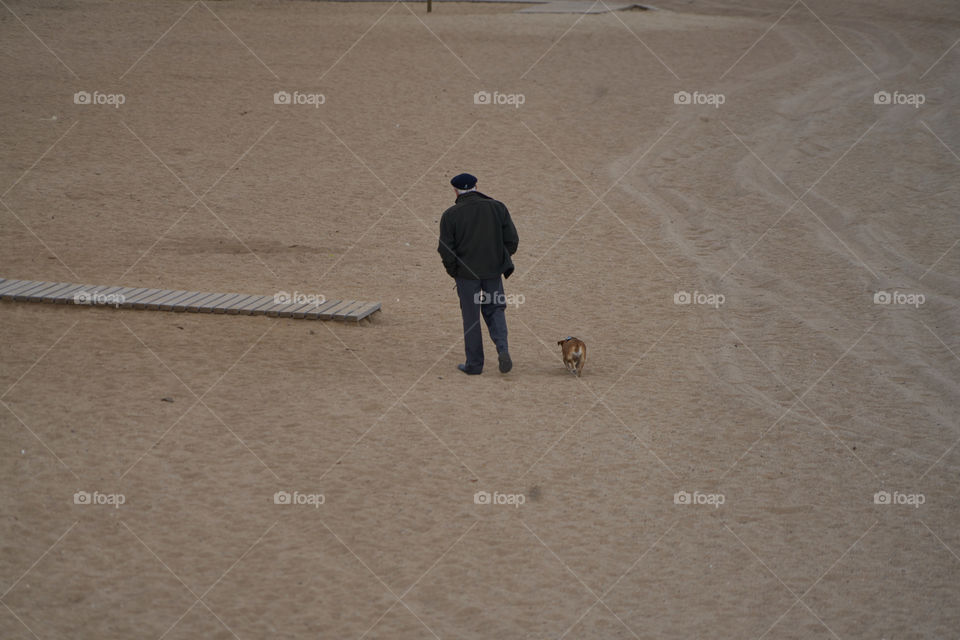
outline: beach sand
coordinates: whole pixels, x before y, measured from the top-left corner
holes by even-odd
[[[12,2],[0,12],[3,94],[0,98],[0,278],[266,294],[282,291],[383,302],[382,312],[360,324],[0,302],[0,638],[947,638],[960,630],[960,315],[960,130],[957,126],[960,10],[953,2],[666,2],[656,11],[523,15],[518,4],[425,4],[280,2]],[[464,377],[459,303],[436,253],[438,216],[453,202],[448,179],[463,170],[479,176],[479,189],[507,203],[521,236],[507,317],[514,370],[501,376],[489,340],[484,375]],[[589,359],[580,380],[565,373],[556,341],[570,334],[588,343]],[[273,103],[277,91],[324,96],[323,105]],[[75,91],[104,96],[123,94],[123,105],[73,103]],[[477,91],[499,100],[523,104],[474,104]],[[97,500],[124,504],[74,504],[79,491]],[[923,103],[875,104],[880,90],[897,100]],[[511,504],[476,504],[478,491]],[[279,491],[304,504],[274,504]]]

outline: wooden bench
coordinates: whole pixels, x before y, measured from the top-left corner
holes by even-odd
[[[8,279],[0,278],[0,300],[37,302],[89,306],[108,306],[127,309],[144,309],[183,312],[219,313],[268,316],[301,319],[354,321],[358,323],[381,309],[380,302],[336,300],[314,303],[278,301],[274,296],[125,287]]]

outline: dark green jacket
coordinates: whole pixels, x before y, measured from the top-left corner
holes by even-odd
[[[504,204],[479,192],[468,192],[457,197],[455,204],[444,212],[441,218],[438,251],[449,276],[470,279],[489,279],[501,276],[508,277],[515,271],[511,257],[517,250],[519,238],[516,229]]]

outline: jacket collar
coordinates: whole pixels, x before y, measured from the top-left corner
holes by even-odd
[[[489,197],[482,193],[478,191],[471,191],[458,195],[455,202],[458,204],[469,199],[477,197],[485,199],[490,199]]]

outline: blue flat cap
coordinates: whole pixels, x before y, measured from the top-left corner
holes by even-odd
[[[461,173],[450,180],[451,185],[460,190],[466,190],[474,188],[477,182],[477,178],[469,173]]]

